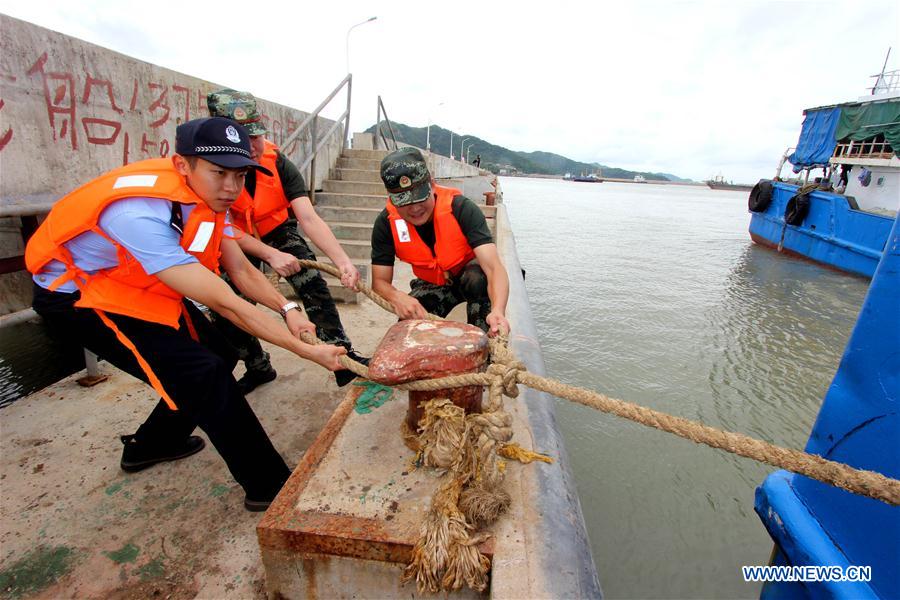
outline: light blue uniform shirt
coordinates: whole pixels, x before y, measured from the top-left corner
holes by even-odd
[[[198,262],[197,258],[190,254],[181,247],[181,235],[170,225],[172,201],[157,198],[135,197],[121,199],[110,204],[100,215],[99,226],[105,233],[128,251],[141,265],[146,272],[151,275],[170,267]],[[115,246],[106,239],[93,231],[87,231],[64,244],[71,254],[77,267],[88,273],[116,266],[119,262]],[[52,260],[45,268],[44,272],[33,276],[33,281],[47,289],[56,278],[65,273],[66,268],[60,261]],[[73,292],[78,290],[74,282],[68,281],[55,290],[62,292]],[[186,223],[195,205],[182,205],[183,222]],[[230,227],[226,227],[225,236],[233,235]]]

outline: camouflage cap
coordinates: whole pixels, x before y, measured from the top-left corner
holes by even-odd
[[[380,170],[381,177],[392,203],[398,207],[424,201],[431,195],[431,178],[424,158],[418,149],[410,147],[404,147],[390,153],[382,160]]]
[[[251,136],[264,135],[268,132],[266,127],[261,123],[255,97],[247,92],[241,92],[231,89],[218,90],[207,95],[207,103],[210,116],[215,117],[222,117],[232,119],[245,127]]]

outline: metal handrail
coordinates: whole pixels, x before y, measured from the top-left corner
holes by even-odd
[[[40,318],[33,308],[26,308],[8,314],[0,315],[0,329],[1,329]]]
[[[781,173],[785,163],[788,161],[788,158],[795,149],[794,147],[788,147],[784,152],[778,164],[774,178],[774,180],[779,181],[781,178]]]
[[[52,201],[47,203],[42,203],[15,205],[0,206],[0,218],[31,216],[46,214],[51,210],[54,204]]]
[[[380,95],[377,97],[377,117],[375,134],[380,136],[385,149],[392,150],[396,150],[398,146],[394,129],[384,107],[384,105]],[[391,139],[392,144],[388,144],[387,138],[385,137],[382,125],[382,113],[384,116],[384,120],[387,124]]]
[[[315,198],[315,165],[317,154],[334,133],[343,120],[344,126],[344,135],[341,140],[341,145],[339,155],[343,153],[348,144],[350,111],[351,107],[352,87],[352,74],[348,73],[333,91],[304,120],[282,143],[282,148],[286,148],[298,138],[302,132],[309,128],[310,152],[302,164],[297,167],[302,172],[309,166],[308,188],[310,200],[314,202]],[[321,139],[317,141],[317,118],[321,112],[341,90],[346,84],[347,88],[347,106],[345,111],[336,119],[335,123]]]
[[[871,88],[869,88],[871,95],[875,95],[895,92],[900,91],[900,70],[892,70],[870,76],[876,80]]]

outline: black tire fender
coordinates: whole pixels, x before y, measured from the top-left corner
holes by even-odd
[[[752,189],[749,195],[748,202],[748,209],[752,212],[764,212],[771,202],[773,195],[774,188],[770,180],[760,180]]]
[[[785,222],[789,225],[798,226],[802,224],[808,214],[810,207],[810,201],[808,192],[803,194],[795,194],[788,202],[785,211]]]

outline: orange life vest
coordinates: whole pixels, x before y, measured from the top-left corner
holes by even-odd
[[[230,208],[233,224],[239,227],[244,232],[260,237],[265,235],[287,220],[289,203],[276,168],[277,153],[278,147],[269,140],[265,140],[265,150],[258,162],[272,172],[272,176],[266,175],[259,171],[256,172],[256,184],[253,197],[244,189]]]
[[[394,240],[395,252],[399,259],[412,265],[414,274],[419,278],[437,285],[445,285],[447,281],[447,273],[454,275],[458,274],[468,262],[476,257],[452,212],[452,199],[462,193],[456,189],[433,185],[436,198],[432,220],[435,233],[435,241],[434,252],[428,247],[418,234],[414,226],[410,226],[400,217],[396,208],[388,199],[387,206],[389,225]]]
[[[39,274],[51,260],[58,260],[66,266],[66,272],[50,285],[51,290],[72,279],[82,292],[75,306],[95,309],[100,317],[135,355],[154,387],[174,410],[175,406],[134,346],[104,313],[109,312],[179,328],[179,318],[183,313],[183,296],[160,281],[158,277],[146,273],[138,261],[125,249],[109,237],[98,225],[101,212],[114,201],[130,197],[152,197],[195,206],[183,228],[181,246],[212,271],[218,272],[218,263],[225,222],[225,213],[215,213],[193,192],[173,166],[171,159],[151,159],[134,163],[111,171],[77,189],[59,200],[28,242],[25,254],[26,266],[32,274]],[[110,241],[117,249],[119,265],[91,274],[79,269],[64,244],[90,230]],[[190,320],[186,319],[192,335],[197,339]]]

